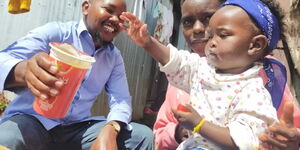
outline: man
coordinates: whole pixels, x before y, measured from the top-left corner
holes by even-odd
[[[120,24],[119,15],[126,10],[126,4],[124,0],[85,0],[82,4],[83,19],[78,23],[71,22],[65,23],[49,23],[32,31],[27,35],[12,44],[5,49],[0,51],[0,67],[2,71],[0,74],[0,90],[7,89],[18,89],[18,95],[7,108],[4,115],[0,120],[0,145],[3,145],[13,150],[20,149],[36,150],[59,149],[65,150],[70,149],[90,149],[93,141],[98,137],[96,144],[102,149],[108,150],[125,149],[152,149],[153,134],[151,130],[145,126],[134,123],[129,123],[131,116],[131,97],[129,93],[123,60],[118,49],[111,42],[120,31],[119,22]],[[47,59],[50,49],[49,42],[71,43],[78,49],[94,57],[96,61],[87,73],[76,94],[66,116],[60,119],[52,119],[44,117],[36,113],[32,108],[32,104],[35,96],[45,100],[52,96],[58,95],[63,85],[63,81],[56,76],[59,72],[58,68]],[[103,121],[104,117],[90,117],[90,110],[94,101],[104,86],[107,94],[109,98],[110,112],[107,117],[107,121]]]

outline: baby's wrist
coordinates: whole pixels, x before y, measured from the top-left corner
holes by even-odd
[[[151,37],[147,40],[146,41],[144,45],[142,47],[147,50],[151,49],[152,45],[153,47],[154,41],[154,40],[152,36],[149,36]]]
[[[200,130],[206,120],[204,120],[206,119],[201,117],[201,119],[194,127],[192,132],[195,133],[199,133]]]

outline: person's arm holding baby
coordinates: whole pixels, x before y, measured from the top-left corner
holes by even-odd
[[[269,129],[273,134],[275,136],[271,136],[265,133],[262,133],[259,137],[263,144],[259,146],[259,150],[282,150],[280,149],[289,150],[299,150],[300,140],[300,129],[295,127],[294,124],[294,119],[293,115],[294,111],[294,103],[291,101],[287,102],[286,102],[284,106],[282,115],[278,118],[280,122],[269,127]]]

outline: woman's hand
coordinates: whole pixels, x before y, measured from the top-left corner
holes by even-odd
[[[287,102],[284,106],[283,113],[280,119],[279,118],[280,122],[276,124],[269,127],[269,131],[273,133],[274,135],[275,136],[271,136],[265,133],[261,134],[259,138],[261,139],[262,144],[259,149],[260,150],[299,150],[300,138],[300,132],[294,127],[293,116],[294,104],[291,102]]]

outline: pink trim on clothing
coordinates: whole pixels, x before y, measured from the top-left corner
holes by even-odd
[[[175,130],[178,123],[178,122],[173,115],[171,108],[175,109],[176,108],[178,104],[182,103],[183,104],[187,103],[189,100],[189,95],[185,92],[177,88],[172,86],[169,84],[166,95],[166,98],[164,102],[159,110],[156,121],[153,128],[155,136],[155,140],[156,148],[158,150],[172,150],[176,149],[179,145],[175,139]],[[180,94],[177,93],[182,93]]]

